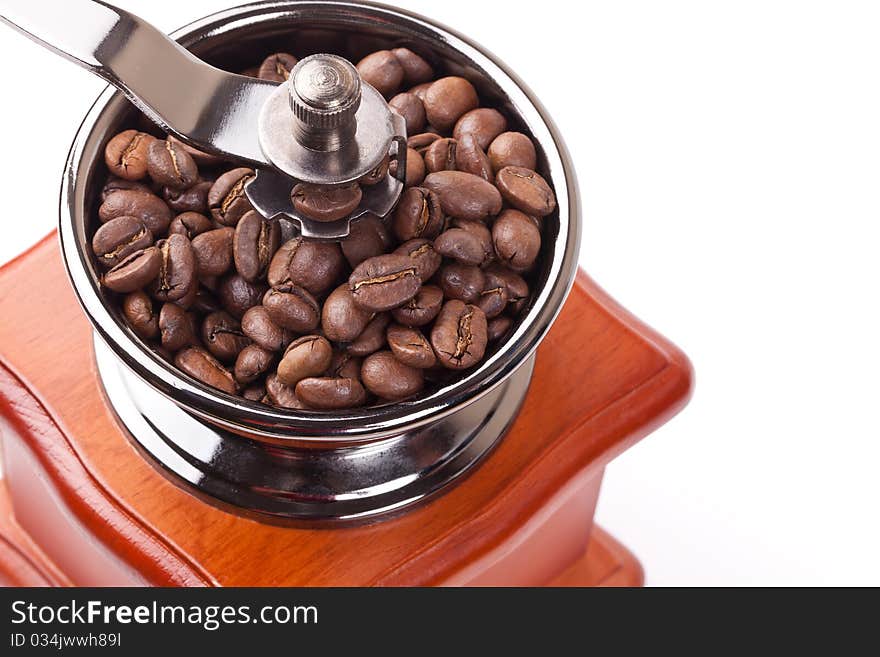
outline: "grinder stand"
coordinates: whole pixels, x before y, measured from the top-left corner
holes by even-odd
[[[0,484],[0,585],[168,585],[285,586],[436,585],[641,585],[641,565],[628,551],[592,523],[605,464],[678,412],[687,402],[693,381],[690,363],[680,350],[626,312],[582,272],[558,320],[539,348],[529,394],[515,422],[499,444],[468,476],[429,502],[372,525],[336,529],[273,527],[216,508],[178,488],[138,453],[108,405],[96,369],[91,330],[67,281],[54,233],[0,270],[0,431],[4,477]]]

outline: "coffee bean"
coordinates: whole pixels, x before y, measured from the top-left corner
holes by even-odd
[[[198,332],[196,319],[194,315],[186,311],[176,303],[168,302],[163,305],[159,314],[158,325],[160,331],[162,346],[172,353],[189,346],[198,346]]]
[[[349,278],[349,287],[356,303],[363,309],[374,312],[390,310],[401,305],[416,295],[422,283],[410,258],[394,254],[389,254],[368,259],[359,265]]]
[[[123,300],[122,305],[123,314],[133,331],[140,337],[146,340],[154,338],[159,335],[159,317],[154,311],[152,300],[142,290],[128,294]]]
[[[406,157],[406,168],[405,187],[409,188],[415,186],[420,185],[424,179],[426,172],[424,161],[421,155],[415,150],[411,148],[407,148]],[[395,160],[389,164],[389,171],[391,175],[396,177],[397,173],[397,161]]]
[[[139,290],[153,281],[159,273],[162,259],[159,248],[152,246],[128,255],[106,273],[102,280],[103,285],[114,292],[129,293]]]
[[[280,245],[281,237],[281,229],[278,221],[266,219],[255,211],[251,211],[244,215],[235,228],[232,253],[237,271],[248,281],[253,282],[265,276],[271,260]]]
[[[199,167],[217,167],[227,162],[227,159],[223,156],[202,151],[193,147],[178,139],[172,135],[168,135],[167,140],[173,142],[178,145],[190,155]]]
[[[470,173],[455,171],[442,171],[428,174],[422,186],[437,194],[443,212],[453,217],[471,220],[483,220],[500,212],[502,207],[502,199],[501,195],[494,185],[479,177]]]
[[[208,206],[215,221],[227,226],[235,226],[245,214],[253,209],[245,193],[245,185],[256,176],[251,168],[237,168],[222,174],[212,186],[208,195]]]
[[[430,64],[423,58],[408,48],[400,47],[402,48],[396,48],[391,51],[399,62],[404,71],[403,82],[407,85],[415,85],[423,83],[433,79],[434,75],[434,71]]]
[[[424,102],[426,94],[428,90],[433,83],[433,81],[427,81],[414,86],[409,89],[409,93],[412,93],[418,97]]]
[[[263,297],[263,304],[266,308],[272,321],[279,326],[300,333],[308,333],[314,330],[320,322],[321,307],[310,293],[301,287],[291,284],[287,284],[270,288]]]
[[[388,103],[389,107],[398,113],[405,120],[407,134],[412,135],[417,134],[423,130],[426,124],[426,115],[424,106],[421,99],[414,94],[410,93],[400,93],[393,97]]]
[[[409,149],[411,148],[423,155],[424,150],[436,141],[442,138],[440,135],[434,132],[427,132],[408,137],[407,143]]]
[[[203,181],[195,184],[185,189],[176,189],[172,187],[165,187],[162,192],[165,201],[173,211],[180,213],[193,212],[203,213],[208,211],[208,195],[213,183],[208,181]]]
[[[263,348],[255,344],[249,344],[242,349],[236,358],[233,371],[235,380],[242,385],[247,385],[253,382],[266,373],[271,367],[274,362],[275,357],[274,353]]]
[[[250,343],[250,339],[242,333],[239,321],[224,311],[220,311],[207,315],[202,324],[201,336],[205,346],[215,357],[224,362],[234,362],[240,352]]]
[[[458,144],[457,140],[450,138],[443,138],[435,141],[425,149],[423,156],[426,168],[429,173],[448,170],[456,170],[456,156]]]
[[[142,182],[131,181],[115,176],[111,176],[102,188],[100,196],[101,204],[105,201],[109,195],[117,191],[127,191],[134,190],[148,193],[152,193],[150,186]]]
[[[315,335],[308,335],[300,338],[291,343],[284,353],[277,370],[278,379],[283,383],[290,386],[294,386],[303,379],[322,375],[330,365],[333,354],[332,346],[325,338]]]
[[[487,340],[487,323],[485,314],[477,307],[453,298],[444,305],[431,332],[431,344],[440,363],[446,368],[455,370],[466,369],[475,365],[484,357]]]
[[[366,401],[366,392],[361,384],[357,379],[347,378],[320,378],[314,377],[301,380],[296,387],[296,395],[304,401],[309,408],[321,410],[338,410],[358,407],[363,405]]]
[[[218,297],[224,309],[233,316],[240,319],[248,309],[261,303],[262,299],[268,288],[265,284],[251,283],[245,280],[240,274],[234,273],[221,278],[217,291]]]
[[[292,190],[291,197],[294,208],[297,212],[310,219],[320,222],[330,222],[339,220],[351,214],[359,205],[362,197],[362,190],[357,183],[334,186],[317,185],[306,183],[298,183]]]
[[[111,173],[126,180],[135,181],[144,178],[147,174],[147,152],[151,143],[156,141],[154,137],[136,130],[127,130],[111,138],[105,148],[105,162]]]
[[[257,72],[257,77],[262,79],[280,83],[287,81],[293,69],[299,60],[291,54],[280,52],[269,56],[261,64]]]
[[[195,212],[184,212],[176,217],[171,222],[168,229],[168,234],[180,234],[192,240],[197,236],[212,229],[213,225],[210,219],[202,214]]]
[[[478,301],[485,286],[485,277],[483,271],[475,266],[453,262],[442,266],[439,275],[439,284],[446,298],[460,300],[470,304]]]
[[[224,227],[202,233],[193,238],[191,242],[199,275],[210,276],[219,276],[224,274],[232,267],[233,257],[233,241],[235,230],[230,227]]]
[[[543,177],[531,170],[521,167],[507,166],[499,171],[496,176],[496,185],[506,201],[524,213],[541,217],[548,215],[555,209],[556,205],[555,195]]]
[[[153,235],[139,219],[127,216],[122,216],[111,220],[97,230],[92,241],[92,249],[102,267],[111,268],[132,253],[147,248],[153,244]]]
[[[295,237],[282,245],[275,254],[270,263],[267,274],[269,285],[276,286],[291,283],[305,289],[313,295],[321,295],[339,280],[344,267],[344,260],[339,245],[335,243],[310,241],[300,237]]]
[[[497,341],[504,337],[511,329],[513,321],[510,317],[503,316],[499,316],[488,322],[487,332],[488,340],[491,341]]]
[[[267,351],[279,352],[286,348],[292,338],[291,333],[273,322],[267,309],[260,304],[247,310],[241,319],[242,332],[255,343]]]
[[[191,243],[187,238],[181,235],[170,235],[169,237],[158,242],[157,246],[161,255],[158,275],[152,285],[151,292],[154,298],[160,301],[174,301],[182,298],[191,291],[192,286],[197,285],[196,269],[197,265]]]
[[[515,272],[521,272],[528,271],[533,265],[540,251],[541,243],[541,234],[535,221],[523,213],[513,209],[505,211],[497,218],[492,227],[492,238],[495,251],[500,261]]]
[[[392,315],[395,321],[403,325],[414,327],[425,326],[434,320],[439,313],[443,302],[443,294],[439,287],[432,285],[424,285],[414,298],[402,306],[393,310]]]
[[[396,359],[391,351],[381,351],[366,358],[361,369],[361,379],[365,387],[371,392],[382,399],[390,401],[398,401],[411,397],[421,391],[424,386],[424,378],[421,370],[405,365]]]
[[[435,248],[433,243],[426,239],[414,239],[406,242],[395,250],[394,254],[408,257],[413,265],[415,266],[418,277],[423,283],[429,280],[436,272],[439,268],[442,262],[442,258]]]
[[[370,186],[375,185],[385,180],[389,171],[389,157],[386,155],[379,164],[370,171],[370,172],[358,179],[358,184],[362,186]]]
[[[478,237],[472,233],[460,228],[450,228],[437,237],[433,244],[438,254],[468,265],[480,265],[484,258],[484,249]]]
[[[347,283],[335,289],[325,300],[322,310],[322,329],[326,337],[331,341],[344,343],[354,341],[373,317],[373,313],[363,309],[356,304],[353,295]]]
[[[501,266],[494,265],[484,270],[486,284],[484,289],[490,289],[498,287],[504,287],[508,301],[508,310],[516,315],[525,305],[529,296],[529,289],[525,280],[517,274]]]
[[[486,150],[496,138],[507,129],[507,122],[504,116],[496,110],[491,108],[480,108],[469,111],[456,122],[453,132],[453,136],[460,141],[467,134],[473,135],[481,150]]]
[[[368,55],[359,62],[356,67],[363,81],[372,86],[387,99],[392,96],[399,90],[404,78],[404,69],[400,62],[391,51],[381,50]]]
[[[469,111],[478,107],[479,101],[476,90],[470,82],[461,77],[452,76],[439,79],[430,86],[425,93],[424,102],[428,122],[439,129],[445,131],[450,131],[458,120]]]
[[[238,387],[231,372],[227,369],[209,353],[200,347],[189,347],[179,352],[175,357],[174,362],[176,366],[186,374],[203,383],[231,395],[235,395],[238,391]]]
[[[394,214],[392,226],[395,235],[402,242],[415,238],[423,238],[432,239],[438,235],[442,229],[444,219],[439,198],[434,192],[422,187],[411,187],[403,192]]]
[[[246,400],[254,402],[271,403],[266,399],[267,393],[265,385],[260,383],[256,383],[251,385],[250,385],[241,391],[241,396]]]
[[[493,182],[493,172],[489,158],[477,142],[476,138],[470,134],[465,134],[459,140],[455,155],[456,160],[454,168],[461,171],[473,174],[489,182]]]
[[[203,284],[198,287],[196,297],[193,302],[191,309],[201,315],[204,315],[221,309],[221,304],[215,295],[208,289],[208,285],[213,283],[206,282],[207,279],[204,278],[199,281]]]
[[[325,377],[334,378],[346,378],[359,379],[362,359],[350,355],[342,351],[335,351],[328,367],[324,375]]]
[[[380,313],[373,318],[357,338],[345,347],[345,352],[353,356],[363,357],[373,353],[384,347],[386,342],[385,331],[392,318],[386,313]]]
[[[495,258],[495,253],[490,230],[483,222],[455,219],[452,222],[452,227],[461,229],[469,233],[476,238],[482,249],[482,261],[478,264],[482,267],[489,265]]]
[[[355,268],[366,259],[383,254],[386,250],[386,246],[390,241],[390,236],[387,229],[382,221],[374,215],[366,215],[350,225],[350,235],[341,242],[341,249],[350,267]]]
[[[494,139],[487,149],[487,154],[494,171],[497,172],[508,166],[516,166],[534,170],[537,164],[536,149],[531,139],[522,133],[514,132],[504,132]]]
[[[505,285],[493,284],[489,282],[489,277],[487,276],[484,290],[481,294],[477,304],[489,320],[498,316],[506,309],[508,302],[507,289]]]
[[[437,361],[430,343],[421,331],[416,328],[395,324],[389,327],[387,331],[387,342],[395,358],[401,363],[409,367],[420,369],[426,369],[434,367]]]
[[[272,404],[277,407],[287,409],[299,410],[308,408],[297,396],[294,387],[288,386],[282,383],[275,374],[270,374],[266,380],[266,393],[267,397]]]
[[[198,169],[191,155],[185,151],[179,143],[166,140],[153,140],[150,144],[147,151],[147,164],[149,176],[158,184],[178,189],[187,189],[198,182]]]
[[[163,200],[154,194],[137,190],[120,190],[109,195],[99,208],[99,219],[104,223],[121,216],[131,216],[141,220],[154,236],[159,236],[165,233],[168,228],[172,218],[171,210]]]

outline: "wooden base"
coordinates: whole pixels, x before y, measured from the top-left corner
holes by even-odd
[[[264,525],[215,508],[179,489],[137,454],[106,405],[94,367],[90,328],[78,306],[64,274],[54,235],[0,270],[0,424],[10,505],[0,508],[0,582],[91,585],[574,585],[639,585],[643,579],[639,564],[624,548],[591,524],[603,471],[609,461],[682,408],[691,394],[691,365],[678,349],[623,310],[582,273],[557,323],[540,348],[531,390],[519,416],[497,449],[468,478],[428,504],[393,519],[362,527],[339,529],[295,529]]]

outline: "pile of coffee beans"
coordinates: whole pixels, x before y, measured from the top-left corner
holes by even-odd
[[[331,410],[412,399],[432,384],[444,384],[483,359],[488,346],[503,339],[530,298],[528,275],[536,268],[541,250],[542,220],[556,209],[554,192],[536,170],[536,149],[528,135],[508,130],[507,120],[496,108],[482,107],[475,87],[463,77],[436,77],[432,65],[407,48],[373,52],[356,65],[363,79],[380,91],[407,123],[406,187],[395,210],[385,219],[369,215],[352,224],[351,235],[340,243],[310,241],[297,236],[283,242],[280,223],[263,218],[251,206],[243,189],[255,172],[201,152],[171,137],[164,139],[134,128],[117,134],[106,144],[105,159],[110,174],[100,194],[99,221],[90,246],[102,271],[101,283],[113,293],[130,328],[184,373],[222,392],[282,408]],[[361,183],[333,189],[298,184],[291,199],[298,210],[318,220],[335,220],[347,215],[360,202],[360,185],[378,183],[388,172],[387,163]],[[286,81],[298,59],[279,52],[245,73],[280,82]]]

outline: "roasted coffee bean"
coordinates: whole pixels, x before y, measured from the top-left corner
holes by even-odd
[[[399,247],[393,252],[397,255],[407,256],[416,268],[417,274],[419,278],[423,283],[429,280],[436,272],[439,268],[442,262],[442,258],[435,248],[433,243],[426,239],[414,239],[406,242]]]
[[[513,206],[525,213],[535,216],[543,217],[551,213],[556,208],[556,201],[554,193],[543,177],[532,170],[521,167],[508,166],[497,172],[496,179],[496,184],[504,199]]]
[[[261,64],[257,72],[257,77],[262,79],[280,83],[287,81],[293,69],[299,60],[291,54],[280,52],[269,56]]]
[[[424,102],[427,118],[430,124],[443,131],[450,131],[458,120],[466,113],[478,107],[479,103],[477,92],[471,83],[463,78],[454,76],[439,79],[430,86],[425,93]]]
[[[402,117],[406,124],[407,135],[417,134],[423,130],[426,124],[426,115],[424,106],[421,99],[414,94],[410,93],[400,93],[395,96],[389,101],[388,105]]]
[[[145,177],[147,173],[147,152],[150,144],[157,140],[148,134],[134,130],[127,130],[112,138],[107,144],[105,151],[105,163],[112,174],[129,181],[136,181]]]
[[[158,325],[161,335],[162,346],[172,353],[189,346],[198,346],[198,330],[195,315],[186,311],[176,303],[168,302],[163,305],[159,314]]]
[[[493,182],[493,172],[489,158],[477,142],[476,138],[470,134],[466,134],[459,139],[455,155],[455,167],[449,167],[475,175],[489,182]]]
[[[361,384],[357,379],[347,378],[322,378],[313,377],[301,380],[295,388],[297,397],[301,399],[309,408],[321,410],[340,410],[362,406],[366,401],[366,392]]]
[[[485,286],[485,277],[483,272],[479,267],[453,262],[443,266],[439,273],[439,284],[446,298],[460,300],[470,304],[478,301]]]
[[[508,303],[507,288],[503,285],[489,283],[489,277],[486,277],[486,287],[481,294],[477,304],[489,320],[499,316],[506,308]]]
[[[236,358],[233,371],[235,379],[240,385],[247,385],[253,382],[263,375],[268,372],[274,362],[275,357],[274,353],[255,344],[249,344],[242,349]]]
[[[423,156],[426,168],[429,173],[448,170],[456,170],[456,156],[458,144],[456,140],[451,138],[442,138],[435,141],[425,149]]]
[[[503,316],[499,316],[488,322],[487,329],[487,336],[489,341],[496,341],[504,337],[511,329],[513,321],[510,317]]]
[[[115,176],[111,176],[107,182],[102,188],[100,196],[101,204],[105,201],[110,194],[119,191],[139,191],[148,193],[152,193],[150,186],[142,182],[135,181],[131,181]]]
[[[224,309],[236,318],[241,318],[248,309],[261,303],[262,299],[268,288],[265,284],[247,282],[240,274],[228,274],[220,280],[217,291],[218,297]]]
[[[193,238],[191,242],[197,265],[198,274],[205,276],[219,276],[224,274],[232,267],[233,257],[233,239],[236,231],[230,227],[223,227],[202,233]]]
[[[159,248],[153,246],[134,252],[122,260],[105,274],[102,280],[104,286],[115,292],[130,293],[140,289],[151,283],[158,276],[161,266],[162,258]]]
[[[416,327],[425,326],[434,320],[439,313],[443,303],[443,293],[439,287],[432,285],[424,285],[414,298],[402,306],[393,310],[392,315],[395,321],[405,326]]]
[[[366,259],[380,255],[386,252],[387,246],[390,242],[390,236],[384,223],[374,215],[367,215],[350,225],[350,235],[341,242],[341,249],[350,267],[355,268]]]
[[[488,339],[486,317],[478,307],[453,299],[444,304],[431,333],[431,343],[439,361],[444,367],[455,370],[466,369],[475,365],[483,358]]]
[[[529,137],[521,133],[515,132],[504,132],[494,139],[487,149],[487,154],[494,171],[498,172],[508,166],[516,166],[534,170],[537,162],[537,158],[535,146]]]
[[[122,305],[123,314],[133,331],[140,337],[146,340],[154,338],[159,335],[159,317],[154,311],[152,300],[141,290],[127,295],[123,300]]]
[[[390,401],[398,401],[411,397],[421,391],[424,386],[424,377],[421,370],[406,365],[396,359],[391,351],[381,351],[370,356],[364,360],[361,370],[361,379],[365,387],[379,398]]]
[[[92,241],[92,249],[102,267],[111,268],[136,251],[147,248],[153,244],[153,236],[140,219],[127,216],[122,216],[111,220],[100,227],[96,232]]]
[[[348,378],[359,379],[362,359],[350,355],[342,351],[335,351],[326,372],[323,376],[331,378]]]
[[[209,353],[200,347],[189,347],[179,352],[175,357],[174,362],[176,366],[186,374],[203,383],[231,395],[235,395],[238,391],[238,387],[231,372],[227,369]]]
[[[483,245],[476,235],[460,228],[450,228],[437,237],[434,242],[434,247],[439,254],[467,265],[481,265],[485,256]]]
[[[167,140],[175,143],[185,150],[193,159],[198,167],[217,167],[228,161],[224,156],[208,153],[195,148],[181,141],[172,135],[168,135]]]
[[[525,280],[517,274],[503,267],[496,265],[487,268],[484,272],[486,282],[485,289],[490,289],[498,287],[504,287],[506,292],[509,306],[508,310],[516,315],[524,306],[528,299],[529,293],[529,289]]]
[[[345,347],[346,353],[359,357],[364,357],[375,352],[384,347],[386,338],[385,333],[391,318],[387,313],[380,313],[371,320],[359,336]]]
[[[335,243],[310,241],[300,237],[296,237],[282,244],[270,262],[267,275],[270,286],[277,286],[289,283],[300,286],[314,295],[321,295],[339,280],[344,267],[344,260],[339,245]]]
[[[375,167],[367,174],[361,177],[358,181],[359,184],[363,186],[370,186],[375,185],[383,181],[387,177],[389,170],[389,157],[386,155],[379,164]]]
[[[192,240],[197,236],[212,229],[213,225],[211,221],[205,215],[195,212],[184,212],[176,217],[171,222],[168,229],[168,234],[180,234]]]
[[[353,341],[361,334],[373,316],[372,312],[363,309],[357,305],[347,282],[335,289],[325,300],[322,310],[322,329],[326,337],[330,340],[344,343]]]
[[[480,266],[483,267],[488,266],[495,258],[495,253],[490,230],[487,225],[481,222],[458,219],[452,220],[452,227],[461,229],[469,233],[477,239],[483,251],[483,257]]]
[[[99,219],[104,223],[121,216],[131,216],[141,220],[154,236],[160,236],[166,232],[172,219],[172,212],[165,202],[154,194],[137,190],[120,190],[109,195],[99,208]]]
[[[208,206],[215,221],[227,226],[235,226],[244,215],[253,209],[245,193],[245,185],[256,176],[251,168],[238,168],[227,172],[220,176],[210,189],[208,196]]]
[[[363,309],[374,312],[390,310],[403,304],[415,296],[421,284],[416,268],[409,257],[393,254],[389,254],[368,259],[359,265],[349,278],[349,287],[356,303]]]
[[[434,367],[437,361],[433,349],[424,334],[419,329],[397,324],[389,326],[387,333],[387,341],[392,353],[397,360],[406,366],[418,369],[426,369]]]
[[[187,189],[198,182],[198,169],[191,155],[184,150],[180,143],[167,140],[153,140],[150,144],[147,151],[147,159],[148,173],[155,183],[177,189]]]
[[[495,251],[500,261],[515,272],[521,272],[528,271],[533,265],[540,251],[541,243],[541,233],[535,221],[523,213],[513,209],[504,211],[492,225],[492,239]]]
[[[239,321],[224,311],[220,311],[207,315],[202,324],[201,336],[204,344],[215,357],[224,362],[234,362],[240,352],[250,343],[250,339],[242,332]]]
[[[440,202],[436,194],[423,187],[411,187],[403,192],[394,214],[392,226],[395,235],[402,242],[415,238],[423,238],[432,239],[438,235],[442,229],[444,220]]]
[[[151,287],[151,293],[158,301],[175,301],[184,297],[191,291],[192,286],[197,285],[197,265],[191,242],[185,237],[181,235],[170,235],[167,239],[159,241],[157,245],[161,256],[159,272]]]
[[[208,181],[203,181],[195,184],[185,189],[177,189],[170,187],[165,187],[162,192],[165,201],[173,211],[180,213],[193,212],[203,213],[208,211],[208,195],[213,183]]]
[[[418,152],[411,148],[407,148],[406,159],[406,166],[405,187],[409,188],[421,184],[425,176],[426,172],[424,161],[422,157]],[[397,177],[397,160],[390,162],[389,168],[389,172],[392,176]]]
[[[409,89],[409,93],[412,93],[418,97],[424,102],[427,91],[433,83],[433,81],[426,81],[415,86]]]
[[[321,307],[311,294],[301,287],[291,284],[270,288],[263,297],[263,304],[266,308],[272,321],[279,326],[300,333],[308,333],[314,330],[320,323]]]
[[[483,220],[500,212],[502,207],[502,198],[495,186],[478,176],[469,173],[457,171],[442,171],[428,174],[422,186],[437,194],[443,212],[450,216],[462,219],[473,220]]]
[[[278,379],[283,383],[289,386],[294,386],[302,379],[321,376],[330,365],[333,354],[332,346],[325,338],[315,335],[308,335],[300,338],[291,343],[286,350],[278,366],[277,373]]]
[[[270,374],[266,380],[266,395],[270,403],[277,407],[287,409],[299,410],[308,408],[297,396],[294,387],[283,384],[275,374]]]
[[[234,231],[233,250],[234,260],[237,271],[248,281],[254,282],[265,275],[271,260],[279,247],[281,239],[281,229],[278,221],[266,219],[255,211],[251,211],[242,217]]]
[[[191,309],[201,315],[203,315],[220,310],[221,308],[220,302],[211,290],[207,286],[204,279],[200,279],[202,285],[197,288],[197,293],[192,305]]]
[[[371,85],[386,98],[390,98],[399,90],[404,78],[404,69],[397,57],[389,50],[381,50],[368,55],[359,62],[356,67],[363,81]]]
[[[491,108],[480,108],[469,111],[457,121],[453,131],[453,136],[460,141],[467,134],[473,135],[481,150],[487,149],[494,140],[507,129],[507,122],[504,116],[496,110]]]
[[[427,82],[434,78],[434,71],[430,64],[423,58],[408,48],[400,47],[402,48],[396,48],[391,51],[399,62],[403,69],[404,73],[403,82],[407,85],[411,86]]]
[[[408,138],[407,143],[408,147],[413,149],[422,154],[426,148],[427,148],[436,141],[442,138],[440,135],[434,132],[427,132],[411,136]]]
[[[242,332],[255,343],[264,349],[274,352],[279,352],[286,348],[292,338],[291,333],[273,322],[267,309],[261,305],[250,308],[241,319]]]
[[[293,189],[291,195],[292,202],[295,210],[310,219],[320,222],[330,222],[339,220],[351,214],[359,205],[362,197],[362,190],[357,183],[333,186],[328,186],[305,183],[298,183]]]
[[[245,400],[256,402],[263,402],[266,397],[267,393],[265,385],[260,383],[255,383],[242,390],[241,395]],[[270,403],[267,399],[264,403]]]

